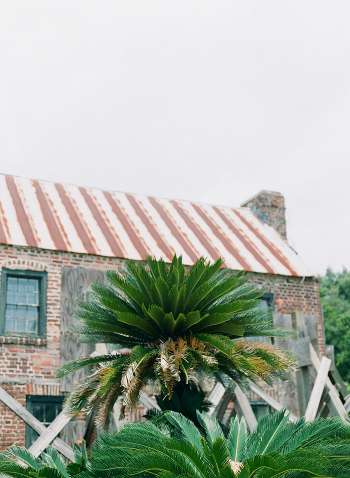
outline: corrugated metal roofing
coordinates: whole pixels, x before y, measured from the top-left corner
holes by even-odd
[[[128,194],[0,175],[0,243],[23,246],[140,260],[150,255],[170,261],[174,253],[182,254],[184,263],[191,264],[202,255],[213,261],[220,257],[225,258],[225,266],[231,269],[295,276],[310,276],[315,275],[307,269],[298,256],[281,238],[275,230],[262,222],[247,208],[232,208]]]

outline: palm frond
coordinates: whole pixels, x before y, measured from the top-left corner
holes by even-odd
[[[198,429],[191,420],[188,419],[181,414],[173,411],[170,411],[165,414],[166,419],[176,428],[180,431],[184,439],[187,440],[195,446],[199,452],[203,452],[203,445],[201,441],[202,437]]]
[[[125,357],[118,356],[118,358],[114,355],[109,354],[107,355],[103,355],[91,357],[87,357],[83,359],[74,360],[67,363],[55,371],[55,377],[59,378],[64,376],[75,372],[87,366],[103,363],[110,362],[116,362],[120,358],[125,361]]]
[[[13,461],[10,457],[15,457],[19,459],[23,464],[36,470],[44,466],[45,466],[41,459],[33,456],[28,450],[22,447],[16,446],[10,446],[5,453],[5,454],[11,462]]]
[[[218,421],[213,417],[206,413],[202,412],[197,412],[197,416],[199,421],[204,429],[206,434],[206,439],[209,446],[211,447],[214,442],[219,438],[223,439],[225,438],[221,427]]]
[[[69,478],[74,476],[79,473],[86,471],[89,464],[86,453],[85,441],[81,446],[75,444],[74,449],[74,454],[76,462],[73,462],[67,465],[65,463],[57,451],[49,445],[40,457],[36,457],[24,448],[16,446],[9,447],[7,451],[0,455],[0,476],[4,478],[12,477],[15,478]]]
[[[246,443],[248,435],[247,426],[244,416],[240,421],[237,417],[230,419],[230,430],[228,438],[228,447],[231,458],[234,462],[241,462],[243,458],[246,454]]]
[[[340,436],[349,433],[349,425],[343,424],[343,431],[339,425],[339,421],[331,419],[313,422],[313,428],[302,419],[295,423],[286,424],[285,409],[273,415],[268,415],[259,421],[257,429],[252,435],[248,434],[244,420],[231,420],[231,429],[226,440],[216,419],[201,412],[200,417],[205,428],[204,437],[192,422],[175,412],[168,412],[163,415],[173,425],[172,432],[159,421],[159,426],[152,422],[127,424],[116,436],[102,435],[94,444],[91,454],[92,460],[90,472],[94,478],[139,476],[143,478],[154,476],[158,478],[183,476],[201,478],[344,478],[350,476],[350,439]],[[299,435],[299,440],[294,440],[293,449],[286,452],[281,451],[290,442],[291,437]],[[305,435],[299,433],[303,430],[309,430]],[[330,437],[332,426],[335,436]],[[329,422],[329,428],[325,427],[325,422]],[[326,437],[322,436],[322,431],[326,431]]]

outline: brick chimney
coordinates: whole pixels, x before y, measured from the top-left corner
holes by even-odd
[[[243,207],[249,207],[252,211],[259,219],[273,227],[282,237],[285,240],[287,240],[286,231],[285,208],[284,197],[278,192],[263,190],[240,205]]]

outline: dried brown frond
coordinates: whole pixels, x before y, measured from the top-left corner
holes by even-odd
[[[159,348],[159,357],[158,359],[160,366],[162,377],[162,382],[169,392],[169,396],[171,396],[176,382],[180,380],[179,364],[176,363],[175,358],[173,354],[169,354],[169,348],[172,349],[174,345],[167,342],[161,344]]]
[[[186,355],[186,354],[188,346],[187,341],[181,337],[180,337],[176,339],[176,346],[174,352],[175,358],[179,363]]]
[[[108,391],[104,394],[103,399],[97,402],[96,407],[96,411],[94,421],[97,427],[102,427],[106,421],[108,417],[109,412],[112,410],[115,403],[118,398],[122,393],[122,389],[120,381],[111,385]]]
[[[138,367],[137,362],[132,362],[127,368],[121,381],[121,383],[124,389],[125,394],[123,402],[124,405],[130,408],[134,408],[136,406],[135,401],[137,394],[141,380],[142,367]]]
[[[202,353],[202,357],[205,362],[210,366],[216,365],[218,364],[218,360],[211,354],[207,353]]]
[[[168,341],[160,343],[159,348],[159,356],[157,360],[160,366],[162,381],[168,392],[168,397],[171,397],[176,383],[181,380],[180,374],[180,370],[182,363],[186,358],[188,346],[186,340],[181,337],[175,340],[169,339]]]
[[[245,350],[246,351],[248,350],[257,353],[261,353],[262,357],[265,354],[269,356],[270,360],[274,362],[279,365],[281,369],[290,370],[294,369],[296,366],[296,360],[294,356],[286,351],[277,348],[272,344],[268,342],[259,341],[255,342],[245,339],[239,339],[233,343],[237,343],[241,350],[241,351]]]
[[[90,411],[96,402],[98,398],[98,392],[100,388],[100,369],[89,376],[85,378],[82,382],[77,383],[71,392],[67,396],[64,403],[64,407],[66,414],[74,418],[75,418],[81,409],[85,410],[86,412]]]
[[[121,380],[121,384],[124,389],[125,395],[123,402],[123,406],[128,408],[135,409],[137,404],[139,394],[143,386],[147,380],[145,376],[146,371],[153,367],[153,364],[156,358],[155,356],[152,356],[143,362],[132,362],[127,368]]]
[[[199,352],[203,352],[206,350],[207,346],[201,341],[195,337],[194,336],[190,336],[188,344],[191,349],[196,350]]]
[[[121,384],[125,390],[129,389],[132,383],[135,378],[135,373],[137,366],[137,362],[135,361],[128,365],[123,375],[121,382]]]
[[[296,362],[293,356],[284,351],[278,349],[270,343],[261,341],[255,342],[245,339],[239,339],[232,342],[233,348],[231,358],[238,370],[247,370],[247,377],[251,373],[255,374],[265,380],[277,372],[282,371],[291,370],[296,367]]]

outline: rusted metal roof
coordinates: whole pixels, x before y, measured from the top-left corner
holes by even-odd
[[[0,175],[0,243],[46,249],[141,260],[150,255],[170,261],[174,253],[182,254],[184,263],[191,264],[202,255],[213,261],[220,257],[225,258],[225,266],[231,269],[294,276],[310,276],[315,275],[307,269],[298,256],[281,238],[275,230],[262,222],[247,208],[231,208],[108,191]]]

